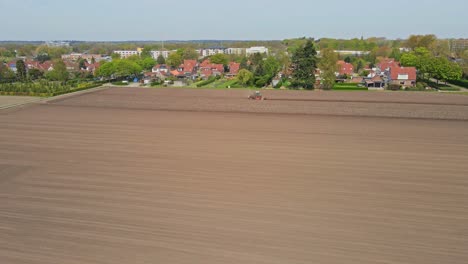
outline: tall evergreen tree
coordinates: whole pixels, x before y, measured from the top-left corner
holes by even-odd
[[[315,82],[315,72],[317,64],[317,52],[315,48],[314,43],[309,39],[306,44],[299,48],[293,53],[292,60],[292,66],[293,70],[292,77],[292,87],[298,88],[313,89]]]
[[[157,59],[157,63],[163,65],[161,64],[166,64],[166,60],[162,54],[160,54]]]
[[[25,80],[27,76],[27,72],[25,62],[21,59],[16,62],[17,76],[17,78],[20,80]]]

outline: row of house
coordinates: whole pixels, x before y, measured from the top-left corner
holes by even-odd
[[[270,53],[269,52],[268,48],[261,46],[256,47],[244,48],[235,48],[213,47],[201,49],[197,49],[196,51],[200,57],[205,57],[212,56],[217,54],[236,55],[244,55],[249,56],[256,53],[266,54]],[[126,58],[137,55],[138,57],[142,52],[143,48],[137,48],[137,50],[115,50],[114,53],[119,54],[121,58]],[[156,59],[160,56],[163,56],[166,60],[172,52],[174,54],[177,50],[155,50],[150,52],[153,58]]]
[[[370,68],[363,69],[369,72],[368,75],[363,77],[359,76],[352,76],[351,82],[355,83],[359,83],[364,85],[369,88],[382,88],[386,85],[390,84],[394,85],[398,85],[404,87],[412,87],[416,86],[417,75],[417,71],[415,67],[403,67],[399,62],[392,59],[386,59],[377,64],[375,68],[369,69]]]
[[[95,72],[98,67],[99,69],[100,64],[99,62],[91,63],[85,60],[84,68],[80,69],[78,63],[68,60],[63,60],[66,67],[67,71],[73,72],[82,71],[86,71],[91,73]],[[41,63],[41,62],[33,60],[25,60],[26,70],[36,69],[45,72],[51,71],[54,69],[54,65],[52,61],[46,61]],[[11,70],[16,73],[17,71],[17,60],[7,62],[6,66]]]
[[[186,60],[176,69],[171,70],[170,66],[163,64],[159,64],[154,66],[151,72],[144,73],[147,79],[158,79],[163,80],[167,78],[172,76],[181,79],[189,79],[193,80],[198,78],[207,79],[213,76],[219,76],[224,75],[228,77],[233,77],[237,75],[240,69],[240,63],[230,62],[226,70],[223,64],[216,64],[207,59],[200,63],[195,60]]]

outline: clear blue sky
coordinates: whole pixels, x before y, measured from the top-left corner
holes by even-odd
[[[2,24],[0,32],[0,40],[57,40],[62,39],[85,40],[146,40],[241,39],[280,39],[305,36],[318,38],[323,37],[345,38],[378,36],[390,38],[405,38],[411,34],[423,34],[432,33],[442,38],[449,37],[468,37],[468,0],[394,0],[390,1],[358,0],[354,1],[336,0],[315,1],[309,0],[289,0],[285,1],[265,0],[233,0],[229,1],[211,0],[180,0],[176,1],[162,0],[23,0],[0,0]]]

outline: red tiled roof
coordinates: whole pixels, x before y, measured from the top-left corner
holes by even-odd
[[[354,67],[351,63],[347,63],[344,61],[338,61],[339,69],[339,74],[342,75],[346,74],[347,75],[352,75],[354,72]]]
[[[398,67],[400,66],[399,62],[396,61],[392,59],[387,59],[383,61],[377,65],[380,69],[382,71],[388,70],[389,69],[393,67]]]
[[[201,74],[205,76],[206,77],[210,77],[213,73],[213,71],[209,68],[204,68],[201,70]]]
[[[351,79],[351,83],[362,83],[363,79],[363,77],[356,77]]]
[[[177,71],[179,70],[174,70],[170,72],[172,75],[177,76],[181,75],[184,73]]]
[[[415,81],[417,76],[415,67],[401,67],[397,66],[395,67],[391,67],[390,69],[391,79],[394,80],[400,80],[399,77],[400,76],[401,78],[401,75],[406,75],[408,76],[407,80]]]
[[[53,67],[53,63],[50,61],[46,61],[41,64],[39,64],[39,69],[41,70],[48,71],[49,69],[49,68]]]
[[[206,60],[205,60],[200,64],[200,68],[201,66],[202,68],[206,67],[211,64],[210,60],[208,59]]]
[[[193,72],[197,64],[197,61],[195,60],[184,60],[184,64],[183,62],[182,67],[184,70],[184,72]]]
[[[233,75],[237,75],[240,69],[240,63],[232,62],[229,65],[229,71],[230,71],[229,73]]]

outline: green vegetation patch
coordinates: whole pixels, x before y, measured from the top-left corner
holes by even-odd
[[[60,95],[68,93],[80,91],[89,89],[101,86],[103,84],[98,82],[78,83],[74,83],[70,84],[58,82],[40,81],[36,82],[16,83],[4,83],[0,84],[0,95],[34,96],[48,97]]]
[[[358,86],[358,84],[346,83],[342,84],[335,84],[332,90],[347,91],[367,91],[368,89],[369,88],[363,87]]]

